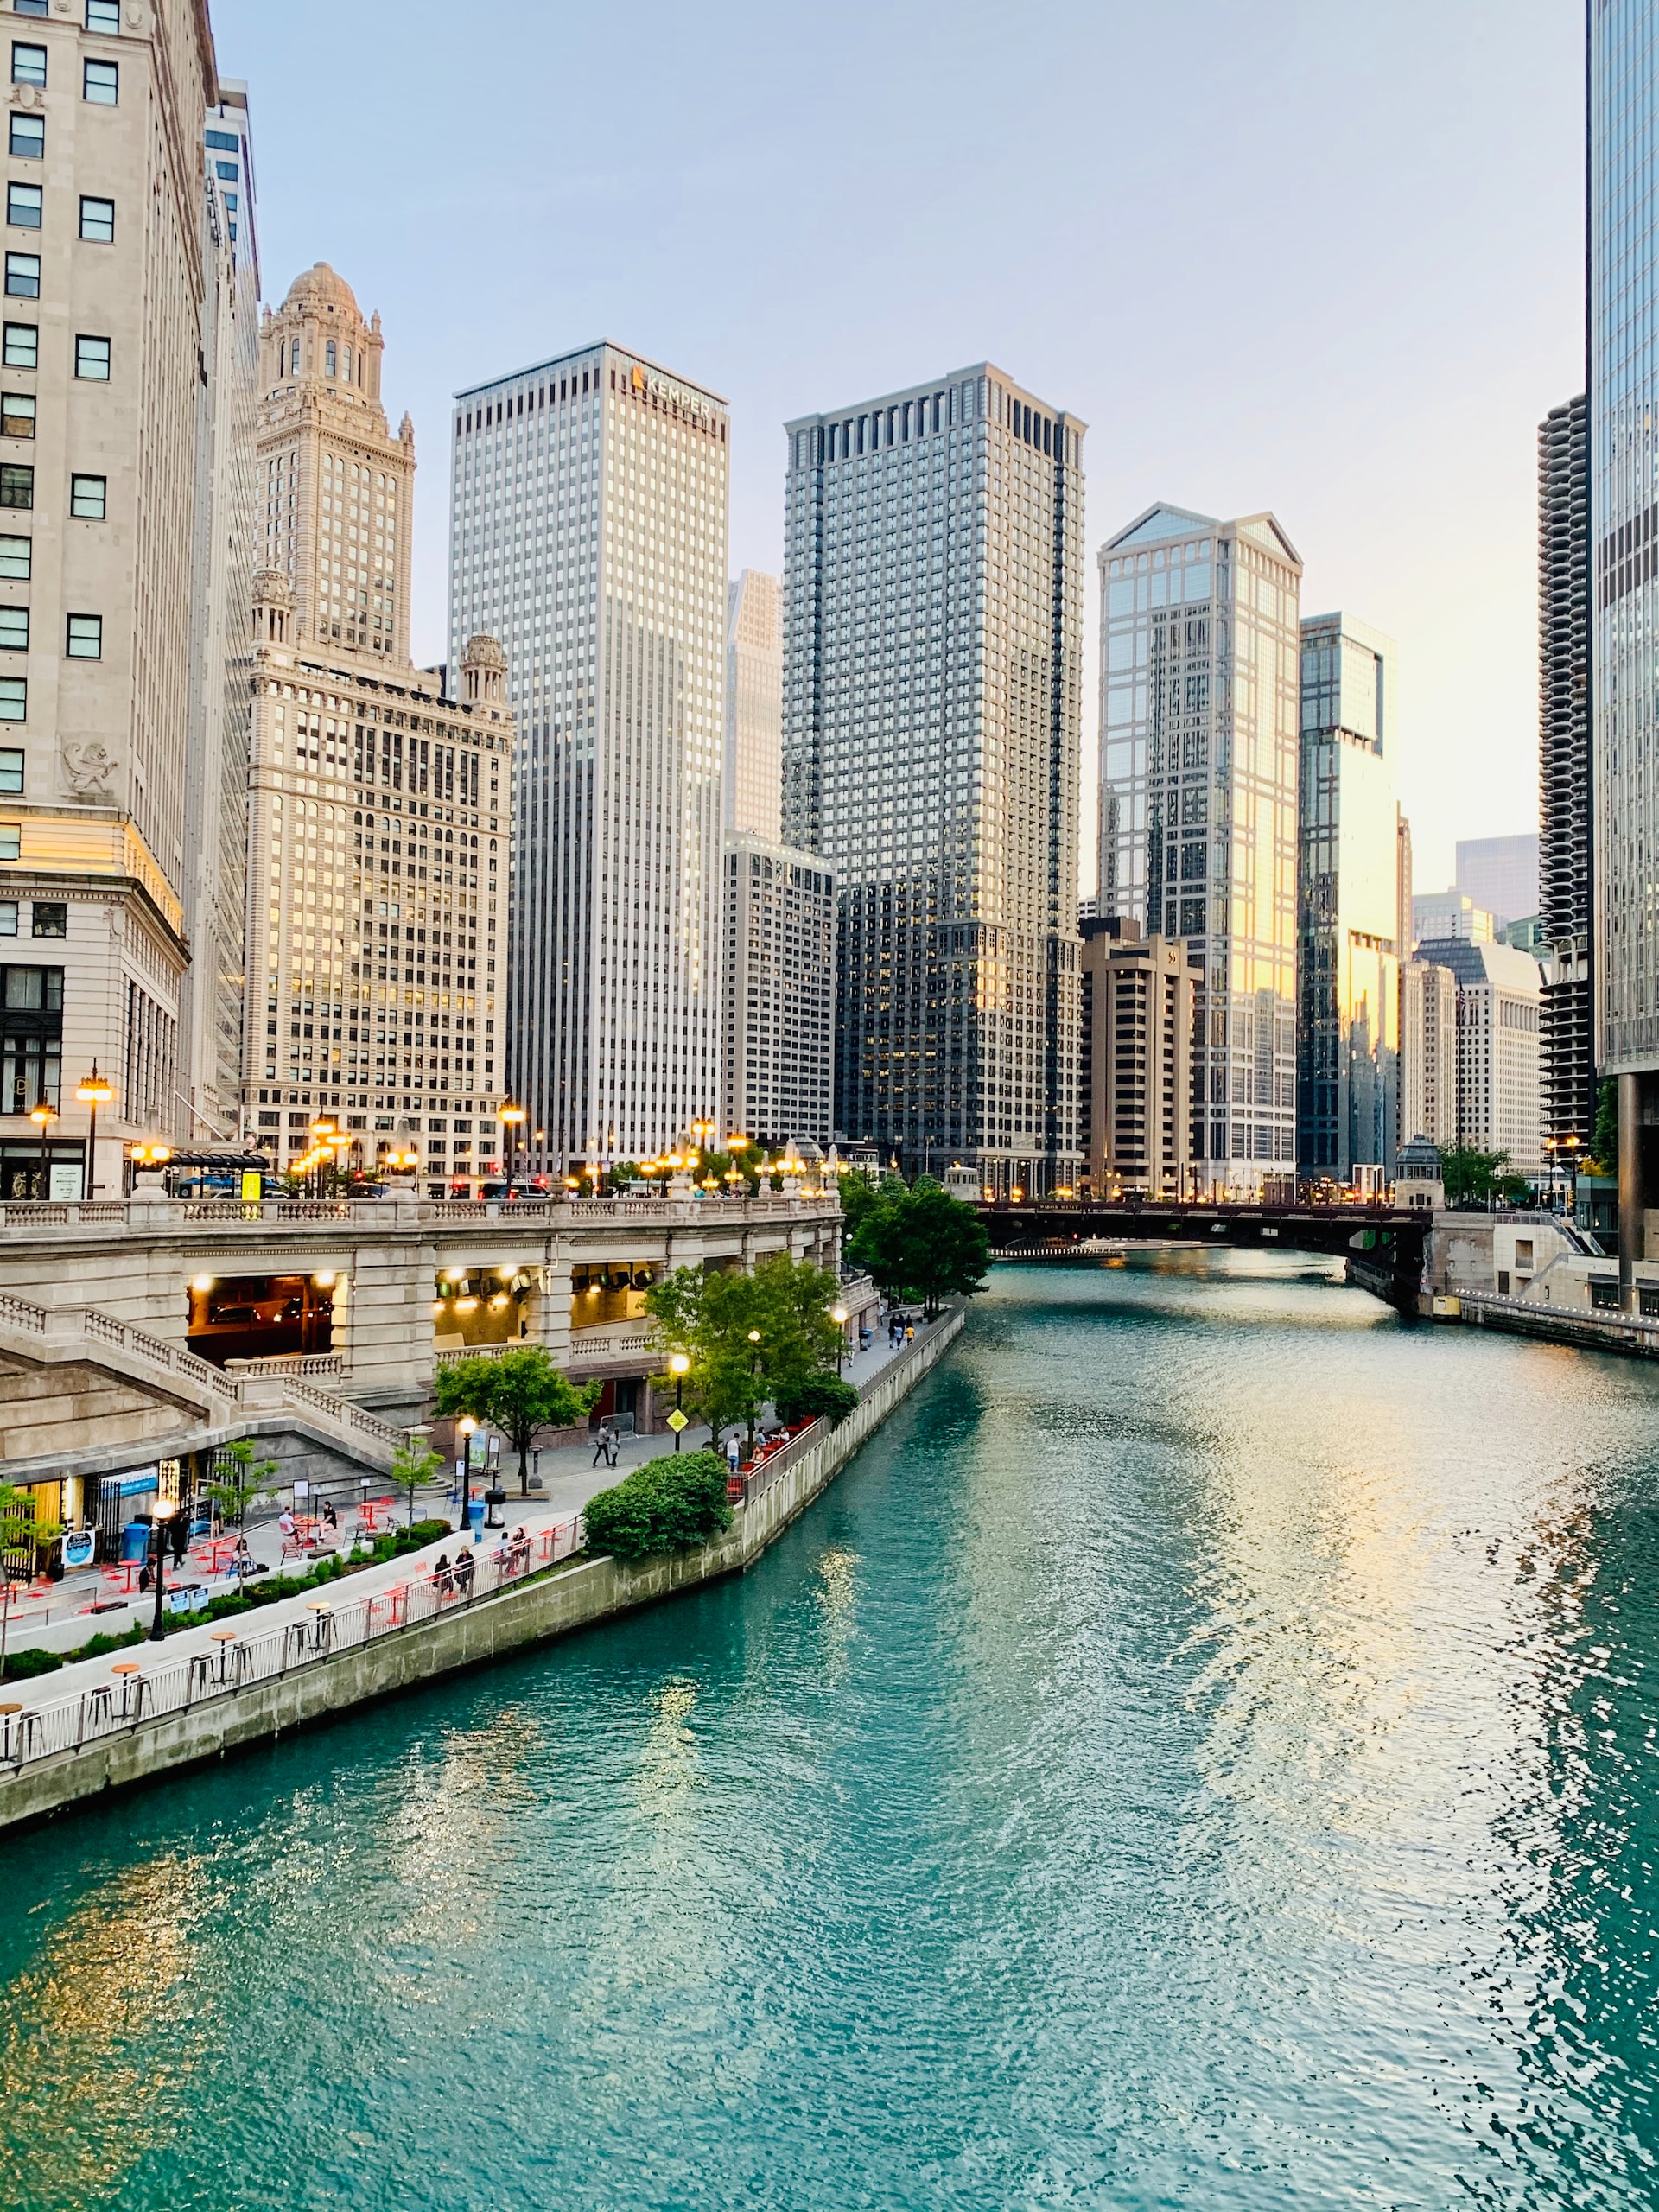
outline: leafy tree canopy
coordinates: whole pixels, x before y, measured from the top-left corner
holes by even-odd
[[[671,1351],[684,1352],[691,1363],[683,1379],[685,1397],[708,1421],[716,1440],[726,1427],[747,1424],[752,1439],[755,1418],[767,1400],[781,1403],[815,1376],[834,1373],[842,1345],[840,1327],[830,1316],[840,1288],[834,1274],[781,1255],[762,1261],[752,1273],[680,1268],[647,1292],[645,1302]],[[671,1387],[677,1377],[658,1377],[657,1389]]]
[[[848,1247],[849,1255],[890,1297],[923,1300],[929,1319],[936,1315],[945,1296],[973,1294],[983,1289],[989,1261],[989,1239],[975,1210],[950,1196],[936,1180],[922,1177],[910,1189],[894,1181],[881,1185],[857,1215]]]
[[[1485,1205],[1496,1201],[1518,1203],[1530,1196],[1532,1188],[1529,1179],[1510,1171],[1510,1155],[1505,1152],[1484,1152],[1469,1147],[1455,1147],[1442,1154],[1443,1179],[1449,1206],[1465,1205]]]
[[[528,1456],[536,1434],[543,1429],[576,1427],[584,1421],[600,1393],[600,1382],[574,1386],[540,1346],[524,1346],[493,1357],[463,1358],[438,1370],[435,1395],[436,1412],[445,1417],[466,1414],[500,1429],[518,1452],[521,1491],[528,1487]]]

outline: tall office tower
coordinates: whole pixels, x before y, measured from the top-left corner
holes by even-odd
[[[725,843],[724,1058],[724,1129],[759,1141],[810,1141],[827,1148],[834,1134],[831,1090],[836,916],[834,876],[817,856],[756,837],[737,836]]]
[[[725,831],[777,843],[781,840],[782,709],[783,663],[778,580],[747,569],[728,586],[726,658],[726,721],[723,819]]]
[[[1396,909],[1399,918],[1399,955],[1402,962],[1409,957],[1414,944],[1412,840],[1409,822],[1402,810],[1397,813],[1396,867]]]
[[[254,177],[245,85],[220,79],[219,102],[206,117],[203,251],[207,274],[196,461],[196,614],[186,772],[187,833],[182,898],[184,928],[193,955],[181,992],[178,1077],[181,1109],[188,1110],[188,1135],[200,1142],[235,1137],[238,1129],[245,980],[249,711],[253,585],[259,519],[256,512],[256,417],[259,394],[260,296]]]
[[[1444,1150],[1458,1142],[1457,1097],[1458,980],[1449,969],[1433,961],[1413,959],[1402,964],[1400,979],[1401,1084],[1399,1122],[1402,1146],[1421,1136]]]
[[[1586,402],[1582,396],[1551,411],[1539,430],[1540,543],[1541,830],[1539,924],[1546,974],[1541,1010],[1542,1109],[1545,1135],[1562,1160],[1580,1148],[1587,1158],[1597,1115],[1591,974],[1590,756]]]
[[[196,573],[195,493],[205,294],[202,125],[219,90],[207,10],[190,0],[162,0],[131,16],[101,0],[73,12],[15,11],[11,31],[0,493],[0,1195],[68,1194],[84,1188],[86,1122],[73,1094],[94,1062],[116,1094],[99,1116],[100,1160],[92,1174],[105,1196],[118,1192],[120,1140],[151,1131],[175,1139],[188,1124],[179,1106],[178,1023],[190,949],[182,910],[191,830],[187,783]],[[37,1103],[57,1111],[42,1159],[41,1130],[28,1118]]]
[[[455,656],[460,696],[396,652],[398,610],[372,604],[385,591],[358,578],[407,575],[412,431],[390,441],[378,398],[381,346],[340,279],[318,264],[264,327],[258,483],[286,558],[262,569],[255,582],[243,1089],[245,1122],[278,1161],[307,1149],[313,1120],[329,1115],[367,1167],[391,1148],[416,1151],[435,1196],[495,1173],[503,1155],[496,1116],[505,1079],[505,931],[512,861],[510,799],[514,733],[500,645],[480,634]]]
[[[1203,1119],[1192,1134],[1195,1160],[1204,1188],[1244,1197],[1294,1175],[1296,1155],[1295,1064],[1300,559],[1270,513],[1226,522],[1159,504],[1112,538],[1101,551],[1103,767],[1100,855],[1102,911],[1185,938],[1205,956],[1195,1084]]]
[[[720,1112],[721,810],[727,573],[728,419],[723,400],[610,343],[601,343],[460,394],[453,423],[451,654],[473,631],[492,630],[505,641],[521,737],[516,794],[518,861],[513,912],[510,1077],[543,1138],[531,1158],[542,1170],[665,1153]]]
[[[1392,640],[1347,615],[1307,617],[1300,624],[1301,649],[1297,1101],[1299,1173],[1348,1185],[1367,1164],[1391,1175],[1399,1136],[1399,963],[1401,950],[1401,817],[1393,791],[1392,753],[1397,733],[1397,650]]]
[[[1659,1199],[1659,851],[1653,831],[1651,793],[1659,762],[1653,702],[1659,688],[1659,359],[1651,335],[1658,284],[1652,227],[1641,218],[1658,148],[1659,49],[1645,0],[1600,0],[1588,12],[1588,425],[1592,830],[1592,973],[1598,1070],[1618,1081],[1620,1302],[1632,1308],[1637,1300],[1632,1269],[1645,1253],[1644,1215]]]
[[[1457,865],[1456,890],[1471,899],[1474,906],[1491,913],[1500,927],[1537,915],[1539,908],[1540,873],[1540,838],[1535,831],[1504,837],[1459,841],[1456,849]]]
[[[1192,1054],[1198,971],[1185,944],[1159,936],[1142,938],[1131,924],[1085,918],[1080,966],[1080,1121],[1084,1162],[1080,1181],[1084,1192],[1102,1198],[1132,1191],[1152,1196],[1182,1196],[1191,1189]]]
[[[842,1130],[919,1168],[938,1153],[976,1169],[985,1188],[1044,1192],[1077,1176],[1077,873],[1084,429],[984,363],[928,384],[788,423],[785,615],[785,836],[830,862],[838,885],[836,1112]]]
[[[1420,949],[1424,962],[1452,971],[1457,987],[1457,1142],[1462,1147],[1505,1154],[1516,1173],[1535,1175],[1542,1164],[1540,1117],[1540,969],[1531,955],[1503,944],[1455,939],[1425,944]]]
[[[1453,887],[1444,893],[1414,894],[1413,901],[1412,929],[1415,942],[1423,943],[1456,938],[1476,943],[1495,940],[1499,931],[1493,914],[1475,906],[1469,897]]]

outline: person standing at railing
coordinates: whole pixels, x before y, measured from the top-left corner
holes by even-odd
[[[455,1567],[455,1580],[459,1594],[462,1599],[469,1599],[472,1590],[475,1569],[474,1555],[469,1548],[464,1544],[458,1554]]]

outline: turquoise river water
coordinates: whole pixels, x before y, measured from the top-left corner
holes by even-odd
[[[0,1845],[1,2202],[10,2212],[566,2209],[1191,2208],[1593,2208],[1656,2204],[1659,1373],[1471,1331],[1406,1325],[1315,1262],[1169,1254],[1106,1267],[998,1268],[959,1346],[816,1507],[749,1576]]]

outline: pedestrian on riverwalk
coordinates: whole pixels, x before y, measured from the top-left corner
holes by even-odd
[[[603,1462],[607,1465],[613,1464],[610,1459],[612,1436],[612,1425],[607,1420],[603,1421],[596,1433],[594,1455],[592,1465],[596,1467]]]
[[[455,1577],[460,1595],[464,1599],[471,1595],[475,1567],[474,1556],[469,1547],[463,1545],[457,1556],[455,1566]]]
[[[734,1477],[739,1470],[741,1453],[738,1434],[734,1432],[727,1440],[725,1451],[729,1473]]]
[[[620,1445],[620,1431],[613,1428],[609,1435],[607,1452],[607,1464],[608,1468],[614,1470],[618,1465]]]

